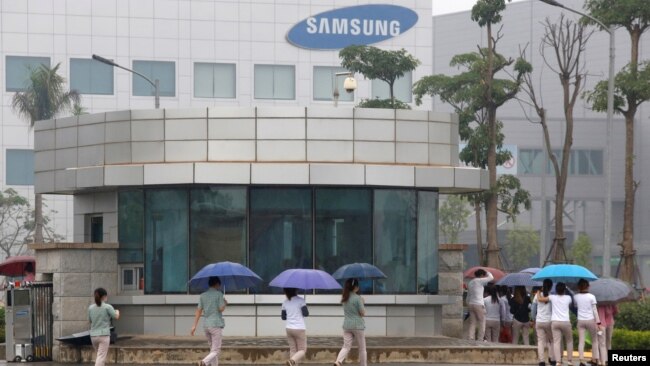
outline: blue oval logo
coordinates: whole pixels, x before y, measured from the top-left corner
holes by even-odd
[[[418,20],[418,14],[409,8],[393,5],[360,5],[327,11],[310,17],[293,26],[287,34],[287,38],[290,43],[302,48],[323,50],[340,49],[352,45],[369,45],[401,35],[414,26]]]

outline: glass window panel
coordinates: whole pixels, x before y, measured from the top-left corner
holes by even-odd
[[[143,249],[144,243],[144,192],[140,190],[135,190],[131,191],[121,191],[118,195],[118,239],[119,243],[118,260],[119,264],[126,263],[144,263],[144,257]]]
[[[590,150],[589,158],[590,168],[590,174],[595,175],[602,175],[603,173],[603,151],[601,150]]]
[[[210,63],[194,63],[194,89],[195,97],[222,98],[236,98],[236,68],[235,64]]]
[[[331,273],[343,265],[358,262],[372,263],[372,192],[368,189],[325,189],[315,189],[315,268]],[[372,281],[362,284],[362,293],[372,293]]]
[[[113,67],[91,59],[78,59],[72,58],[70,61],[70,88],[77,91],[82,94],[88,94],[113,95]]]
[[[382,281],[383,285],[375,285],[375,291],[381,293],[416,293],[416,234],[417,228],[416,221],[416,198],[415,191],[405,190],[376,190],[374,200],[374,242],[375,264],[389,277]]]
[[[29,81],[31,70],[37,69],[40,64],[50,67],[50,58],[46,57],[11,56],[6,56],[6,91],[11,92],[19,92],[24,91],[28,81]]]
[[[6,185],[34,185],[34,154],[33,150],[19,149],[6,149]]]
[[[518,169],[523,175],[528,174],[533,175],[538,174],[542,174],[543,170],[544,158],[544,151],[539,149],[519,149],[519,160]]]
[[[410,103],[412,100],[412,72],[406,72],[403,77],[396,79],[393,90],[394,90],[395,98],[403,102]],[[390,90],[387,82],[377,79],[372,79],[372,99],[390,99]]]
[[[311,188],[250,188],[250,259],[251,269],[267,281],[258,290],[262,292],[270,292],[279,293],[281,289],[267,287],[268,282],[285,269],[296,268],[313,268],[312,245],[312,203]]]
[[[284,99],[291,100],[295,99],[295,67],[290,65],[254,65],[254,80],[254,93],[256,99]]]
[[[438,289],[438,197],[437,192],[421,191],[418,194],[418,213],[417,217],[418,223],[417,244],[418,266],[418,271],[417,275],[418,281],[417,293],[437,293]]]
[[[216,188],[192,189],[191,194],[190,205],[191,221],[190,250],[190,274],[192,275],[208,264],[223,261],[228,261],[246,264],[247,229],[247,200],[245,188]]]
[[[186,291],[186,284],[189,278],[188,273],[188,196],[187,190],[177,189],[166,189],[162,190],[150,190],[146,192],[145,217],[145,293],[177,293]]]
[[[332,87],[335,78],[338,85],[339,95],[339,101],[354,101],[354,93],[347,93],[343,87],[346,76],[343,75],[336,77],[336,73],[347,72],[346,68],[339,67],[315,66],[313,72],[314,72],[313,79],[313,96],[314,100],[322,100],[324,101],[333,100],[333,93],[334,91]]]
[[[157,61],[133,61],[133,70],[138,72],[144,75],[151,80],[159,79],[159,96],[175,96],[175,62]],[[133,96],[151,96],[155,95],[153,86],[141,77],[135,74],[132,75],[133,85]]]

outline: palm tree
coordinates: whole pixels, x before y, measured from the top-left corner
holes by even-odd
[[[40,65],[32,70],[30,67],[30,74],[29,79],[23,92],[18,92],[13,96],[12,103],[12,109],[21,117],[29,121],[32,128],[36,121],[50,119],[54,118],[62,112],[72,109],[74,105],[78,105],[80,101],[80,95],[75,91],[66,91],[64,88],[66,80],[57,73],[60,63],[51,68],[47,65]],[[35,212],[34,214],[35,224],[34,243],[43,243],[43,227],[42,198],[41,194],[35,194]]]

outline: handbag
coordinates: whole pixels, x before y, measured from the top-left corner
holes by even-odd
[[[499,342],[502,343],[512,343],[512,336],[511,329],[507,327],[503,326],[501,326],[499,337]]]

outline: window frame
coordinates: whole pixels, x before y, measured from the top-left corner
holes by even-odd
[[[253,100],[265,100],[288,101],[296,101],[297,88],[296,75],[296,65],[288,64],[267,64],[264,63],[260,64],[253,64]],[[285,67],[293,69],[293,81],[292,98],[279,98],[275,96],[275,88],[273,88],[273,97],[258,97],[256,91],[255,87],[257,78],[258,66],[269,66],[273,67],[274,78],[275,80],[275,69],[279,67]]]
[[[347,103],[354,104],[356,97],[356,90],[351,93],[348,93],[344,90],[343,85],[345,78],[341,76],[342,77],[337,78],[335,74],[338,72],[350,72],[343,67],[339,66],[319,65],[313,65],[312,70],[312,101],[317,102],[330,102],[330,103],[334,101],[333,93],[332,84],[337,81],[336,79],[340,79],[339,91],[340,97],[339,95],[338,103]],[[317,98],[315,90],[316,88],[316,69],[329,69],[331,73],[331,78],[334,78],[334,80],[330,79],[329,85],[330,93],[328,98]],[[348,100],[340,98],[344,95],[351,95],[352,98]],[[338,69],[342,71],[333,71]]]
[[[113,66],[106,65],[102,63],[91,58],[91,59],[75,57],[71,57],[69,60],[69,78],[68,82],[71,90],[76,90],[80,94],[84,95],[103,96],[115,96],[115,71]],[[73,88],[72,86],[73,74],[73,60],[82,61],[89,61],[91,66],[91,73],[93,72],[92,65],[101,65],[105,66],[110,69],[111,77],[111,93],[97,92],[92,91],[92,81],[91,84],[91,92],[83,92]]]
[[[192,77],[193,81],[192,86],[192,98],[202,100],[209,99],[228,100],[230,101],[238,99],[239,79],[239,66],[237,62],[227,61],[201,60],[194,60],[192,63]],[[197,78],[196,71],[196,64],[225,65],[232,65],[234,68],[234,89],[232,97],[201,96],[197,96],[196,91],[196,82]]]
[[[24,85],[21,87],[9,87],[8,82],[9,82],[8,73],[8,68],[10,63],[8,59],[15,59],[19,58],[26,59],[47,59],[47,66],[50,67],[52,66],[52,58],[48,56],[21,55],[5,55],[5,66],[3,71],[5,78],[5,84],[4,86],[5,92],[23,92],[26,90]],[[25,67],[25,65],[23,62],[22,66]],[[25,83],[28,80],[24,80]]]
[[[4,161],[5,169],[4,181],[7,186],[34,186],[35,172],[35,152],[33,149],[15,148],[6,148],[5,151],[5,157]],[[22,153],[27,152],[31,152],[31,174],[25,182],[22,178],[27,178],[22,176],[19,178],[20,183],[16,183],[16,180],[10,180],[9,168],[10,168],[9,160],[10,151],[12,153],[18,151]],[[22,162],[26,157],[21,155],[20,158]],[[23,163],[18,165],[23,165]],[[29,157],[26,158],[29,159]]]
[[[162,90],[159,86],[159,98],[178,98],[178,66],[176,60],[153,60],[133,59],[131,62],[131,69],[140,73],[141,73],[155,82],[155,78],[151,77],[145,73],[136,70],[136,63],[144,62],[151,63],[160,63],[173,64],[174,75],[172,79],[174,82],[173,95],[167,95],[162,93]],[[136,80],[140,80],[148,85],[150,85],[147,81],[142,79],[142,77],[134,73],[131,73],[131,96],[136,97],[151,97],[155,96],[155,91],[151,85],[152,94],[135,94],[135,86]]]

